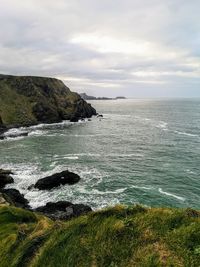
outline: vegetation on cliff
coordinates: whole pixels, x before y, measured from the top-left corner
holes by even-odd
[[[90,117],[96,114],[96,112],[94,108],[80,97],[77,93],[71,92],[69,88],[65,86],[63,82],[57,79],[52,78],[25,76],[20,76],[0,75],[0,128],[17,126],[30,125],[41,123],[48,123],[59,122],[63,120]]]
[[[200,213],[191,209],[149,208],[145,208],[140,206],[128,207],[118,206],[117,207],[90,213],[86,215],[65,222],[57,221],[53,221],[42,215],[25,210],[9,206],[3,205],[0,208],[0,259],[1,267],[21,266],[56,267],[67,266],[71,267],[108,266],[122,266],[126,267],[137,266],[199,266],[200,258]]]

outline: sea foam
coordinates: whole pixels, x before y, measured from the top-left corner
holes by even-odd
[[[182,197],[176,195],[162,190],[162,188],[158,188],[160,189],[158,191],[162,194],[169,196],[170,196],[179,200],[184,201],[186,200],[184,199],[186,198]]]

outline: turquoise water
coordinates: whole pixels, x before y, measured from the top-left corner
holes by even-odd
[[[0,159],[1,167],[10,168],[15,172],[15,184],[11,186],[20,190],[30,201],[31,205],[35,207],[44,204],[49,201],[66,200],[76,203],[90,204],[94,209],[121,203],[129,204],[140,203],[150,206],[167,206],[200,208],[200,100],[196,100],[133,100],[91,101],[92,105],[96,108],[98,112],[104,114],[104,119],[94,118],[90,121],[77,123],[64,122],[59,124],[49,125],[41,125],[24,129],[17,129],[18,133],[26,129],[30,132],[28,137],[11,138],[0,142]],[[46,192],[26,189],[40,178],[65,169],[78,173],[82,179],[78,184],[71,186],[65,186]]]

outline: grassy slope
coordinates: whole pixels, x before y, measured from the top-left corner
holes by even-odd
[[[3,206],[5,207],[0,207],[0,267],[24,266],[55,267],[63,266],[76,267],[87,266],[85,267],[106,266],[122,266],[126,267],[135,266],[200,266],[200,218],[198,212],[188,210],[161,208],[156,208],[148,209],[138,206],[127,208],[120,206],[114,208],[92,213],[67,222],[54,222],[41,215],[36,214],[16,208]]]
[[[0,87],[0,112],[4,122],[6,125],[19,124],[23,124],[36,123],[37,121],[34,117],[32,113],[32,106],[26,96],[20,95],[9,87],[7,83],[1,82]]]

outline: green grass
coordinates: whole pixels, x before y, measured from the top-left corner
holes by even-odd
[[[32,113],[32,106],[26,96],[20,95],[15,91],[11,89],[8,85],[1,82],[0,85],[0,114],[2,118],[5,125],[21,125],[32,124],[36,123],[36,119],[34,117]]]
[[[109,267],[156,266],[200,266],[200,213],[189,209],[153,208],[146,208],[139,206],[126,207],[122,206],[118,206],[96,212],[65,222],[58,221],[54,222],[44,216],[17,208],[2,206],[0,209],[0,267],[7,267],[18,266],[47,267],[83,267],[94,267],[96,266]]]

